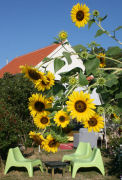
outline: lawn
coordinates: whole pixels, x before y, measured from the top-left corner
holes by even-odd
[[[119,179],[117,177],[112,175],[109,173],[112,167],[112,160],[108,157],[103,157],[104,164],[105,168],[105,176],[103,177],[97,168],[80,168],[76,175],[75,180],[111,180],[115,180]],[[4,175],[3,170],[4,169],[0,170],[0,180],[24,180],[22,179],[27,180],[51,180],[51,172],[49,168],[48,173],[45,172],[45,166],[44,168],[44,172],[43,174],[41,173],[39,168],[37,167],[38,168],[34,168],[34,176],[31,178],[29,178],[26,169],[22,168],[11,168],[7,174],[8,175]],[[42,160],[43,161],[47,161],[62,160],[63,155],[67,154],[72,153],[76,150],[75,149],[71,150],[59,150],[57,153],[53,154],[52,153],[48,154],[44,152],[39,153],[38,150],[38,148],[34,148],[34,151],[31,156],[27,157],[33,159],[38,158]],[[68,180],[72,179],[71,174],[70,172],[66,171],[63,177],[62,174],[62,170],[60,169],[56,169],[55,172],[54,179],[57,180]]]

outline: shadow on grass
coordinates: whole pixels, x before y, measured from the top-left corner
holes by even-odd
[[[94,167],[86,168],[81,167],[83,168],[79,168],[77,172],[78,174],[80,172],[81,173],[89,175],[88,174],[91,176],[92,174],[93,176],[98,174],[101,175],[102,175],[98,168]]]
[[[12,167],[8,170],[7,175],[8,173],[14,171],[12,172],[16,171],[21,172],[26,172],[28,175],[28,172],[26,168],[24,167]],[[33,170],[33,172],[35,172],[41,169],[38,167],[34,167]]]

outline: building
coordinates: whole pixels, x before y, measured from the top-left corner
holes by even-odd
[[[73,49],[69,43],[66,43],[66,44],[62,46],[61,44],[53,44],[44,48],[37,50],[21,56],[15,58],[11,61],[5,66],[0,70],[0,78],[2,78],[4,73],[7,72],[14,74],[20,73],[20,69],[19,66],[22,65],[26,65],[38,67],[42,72],[43,70],[43,68],[41,68],[42,61],[45,57],[54,58],[59,57],[63,55],[63,52],[71,52],[75,53],[74,49]],[[55,77],[56,80],[60,80],[60,78],[61,78],[59,74],[62,72],[66,72],[71,70],[76,67],[78,67],[82,69],[83,72],[85,70],[85,66],[84,66],[82,61],[80,60],[79,59],[78,55],[74,54],[75,55],[71,55],[72,63],[70,64],[68,64],[66,58],[65,60],[65,56],[63,59],[65,61],[65,65],[58,71],[55,73],[54,72],[54,61],[49,62],[44,65],[47,66],[47,70],[50,71],[55,74]],[[91,98],[95,99],[94,102],[95,104],[99,105],[101,104],[99,96],[96,92],[95,89],[91,95]],[[82,89],[80,88],[76,89],[79,91]],[[90,78],[92,77],[88,77],[88,80],[92,79]]]

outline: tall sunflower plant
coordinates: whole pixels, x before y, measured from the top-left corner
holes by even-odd
[[[114,47],[110,47],[106,50],[94,41],[94,42],[89,43],[86,48],[82,45],[78,45],[72,48],[76,51],[70,52],[64,46],[67,42],[68,33],[62,30],[55,39],[56,39],[55,43],[60,43],[66,50],[62,56],[54,58],[44,58],[41,65],[41,70],[43,67],[44,71],[40,71],[40,67],[37,68],[25,65],[20,67],[22,72],[26,78],[33,82],[33,84],[38,91],[30,97],[28,101],[28,107],[34,123],[37,128],[37,132],[30,131],[29,135],[41,148],[47,152],[57,152],[60,143],[67,141],[67,137],[64,130],[75,120],[80,123],[91,132],[91,131],[98,132],[104,128],[105,122],[103,116],[104,113],[111,123],[121,124],[122,108],[122,50],[119,46]],[[120,26],[113,31],[114,35],[112,35],[101,26],[101,22],[105,20],[107,16],[101,18],[98,10],[94,10],[90,16],[90,11],[86,4],[81,4],[77,3],[79,4],[74,5],[71,11],[71,20],[78,28],[83,27],[87,24],[89,29],[95,23],[100,29],[96,33],[95,37],[105,34],[112,38],[120,44],[122,43],[116,38],[115,34],[122,26]],[[62,68],[65,64],[63,58],[65,57],[69,65],[72,61],[71,56],[75,54],[78,55],[79,61],[82,61],[85,67],[85,73],[79,68],[74,68],[68,72],[60,73],[61,80],[55,80],[55,75],[51,72],[47,70],[44,64],[54,60],[54,69],[55,73]],[[95,87],[102,100],[102,105],[96,105],[93,103],[94,99],[91,99],[90,94]],[[77,87],[81,87],[85,90],[79,92],[75,90]]]

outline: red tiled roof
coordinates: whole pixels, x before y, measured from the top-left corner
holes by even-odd
[[[20,69],[19,66],[22,65],[36,66],[38,64],[46,57],[54,51],[60,44],[53,44],[51,45],[46,47],[35,51],[22,56],[17,57],[15,58],[11,61],[5,66],[0,70],[0,78],[2,78],[3,74],[6,72],[8,72],[12,74],[20,73]]]

